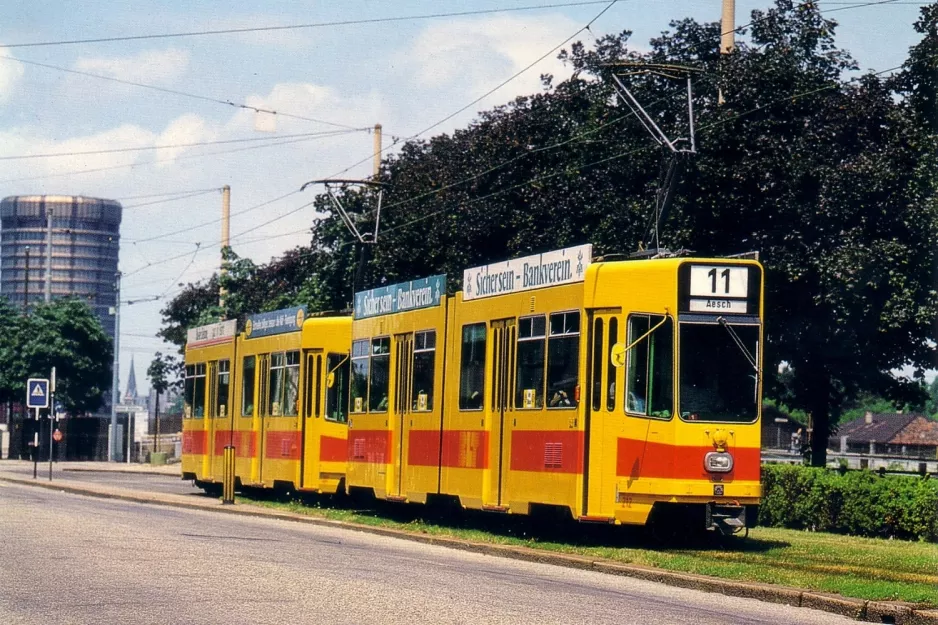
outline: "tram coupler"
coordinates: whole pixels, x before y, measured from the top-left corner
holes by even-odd
[[[717,531],[725,535],[730,535],[735,534],[745,529],[747,525],[746,520],[746,507],[741,505],[719,504],[711,502],[706,505],[705,526],[707,530]]]

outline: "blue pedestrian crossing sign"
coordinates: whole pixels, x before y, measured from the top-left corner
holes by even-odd
[[[49,379],[44,379],[30,378],[27,382],[27,400],[26,402],[27,408],[48,408],[49,404]]]

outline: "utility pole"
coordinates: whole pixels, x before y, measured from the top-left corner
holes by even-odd
[[[230,246],[230,185],[225,185],[222,189],[222,209],[221,232],[221,251],[222,255],[220,273],[222,279],[227,273],[227,271],[224,257],[225,249]],[[223,285],[219,285],[219,306],[223,308],[227,292]]]
[[[28,316],[29,308],[29,281],[30,259],[30,246],[25,246],[25,268],[24,291],[24,314]]]
[[[721,41],[720,48],[721,54],[730,54],[735,48],[735,0],[723,0],[722,7],[721,30]]]
[[[382,124],[375,124],[374,129],[374,154],[373,175],[376,181],[380,172],[382,146]]]
[[[45,286],[44,300],[46,304],[50,303],[51,299],[52,265],[52,228],[53,208],[50,204],[46,210],[47,223],[46,240]]]
[[[721,55],[727,55],[733,52],[735,48],[735,0],[722,0],[721,34],[720,51]],[[718,105],[724,104],[724,97],[721,85],[718,92]]]
[[[119,401],[119,342],[120,330],[119,319],[120,297],[120,286],[121,274],[118,270],[115,274],[115,297],[113,310],[114,314],[114,332],[112,374],[112,399],[110,428],[109,461],[117,462],[118,450],[122,447],[117,440],[117,409]]]

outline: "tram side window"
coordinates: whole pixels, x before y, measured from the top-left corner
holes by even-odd
[[[189,417],[198,418],[203,418],[205,415],[205,385],[206,367],[205,363],[199,363],[186,366],[185,391],[185,412]]]
[[[353,341],[351,365],[352,369],[351,375],[350,412],[355,413],[364,412],[367,402],[368,385],[370,366],[370,342],[366,340]]]
[[[616,382],[617,369],[613,363],[611,356],[614,345],[618,342],[618,319],[614,317],[609,320],[608,347],[606,360],[607,372],[608,393],[607,402],[607,411],[614,411],[616,403]]]
[[[230,360],[218,360],[216,391],[216,397],[215,416],[225,418],[229,416],[228,410],[230,381]]]
[[[673,406],[673,326],[670,318],[654,315],[633,315],[628,318],[628,341],[630,345],[638,339],[645,336],[629,350],[627,361],[627,375],[625,405],[626,412],[661,418],[671,418]]]
[[[247,417],[254,415],[254,409],[255,377],[256,357],[252,355],[243,358],[242,402],[242,416]]]
[[[285,357],[286,363],[284,385],[284,393],[281,405],[281,409],[284,416],[298,416],[299,410],[300,358],[300,352],[297,350],[286,352]]]
[[[541,316],[522,318],[518,320],[515,406],[519,408],[532,409],[538,409],[543,408],[545,368],[546,316]]]
[[[350,361],[348,355],[329,353],[327,357],[327,376],[331,374],[332,378],[331,384],[327,381],[326,408],[325,419],[336,422],[346,423],[348,418],[347,403],[350,368]]]
[[[460,378],[459,403],[459,410],[479,410],[483,408],[484,394],[486,328],[484,323],[463,325],[462,332]]]
[[[388,400],[390,369],[390,337],[384,337],[371,339],[371,369],[368,390],[368,401],[369,412],[386,412],[388,408]]]
[[[294,416],[298,415],[297,408],[299,377],[299,351],[272,353],[270,359],[268,410],[268,414],[272,416]]]
[[[578,382],[580,321],[580,313],[576,311],[550,314],[550,333],[548,341],[548,355],[547,388],[548,406],[552,408],[570,408],[575,407]]]
[[[417,411],[429,411],[433,409],[436,334],[433,330],[429,331],[416,332],[414,338],[413,372],[412,385],[412,410]]]
[[[591,394],[592,400],[592,410],[597,411],[602,407],[603,390],[602,386],[603,354],[603,330],[604,326],[602,318],[597,318],[594,322],[593,340],[591,364],[592,388]],[[614,378],[610,378],[610,385],[614,384]],[[614,389],[609,389],[614,392]]]

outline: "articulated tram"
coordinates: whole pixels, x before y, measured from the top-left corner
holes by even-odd
[[[221,483],[219,450],[229,443],[236,447],[236,480],[241,484],[325,492],[364,490],[390,501],[425,502],[436,495],[456,498],[463,507],[522,515],[550,505],[588,523],[645,524],[652,515],[695,517],[705,527],[729,533],[754,524],[760,496],[760,435],[762,336],[762,268],[755,260],[678,258],[593,262],[589,244],[465,270],[462,291],[447,297],[446,275],[356,293],[352,317],[312,317],[268,338],[256,338],[259,316],[249,318],[245,331],[194,329],[187,347],[183,476],[211,490]],[[285,319],[300,309],[264,314]]]

